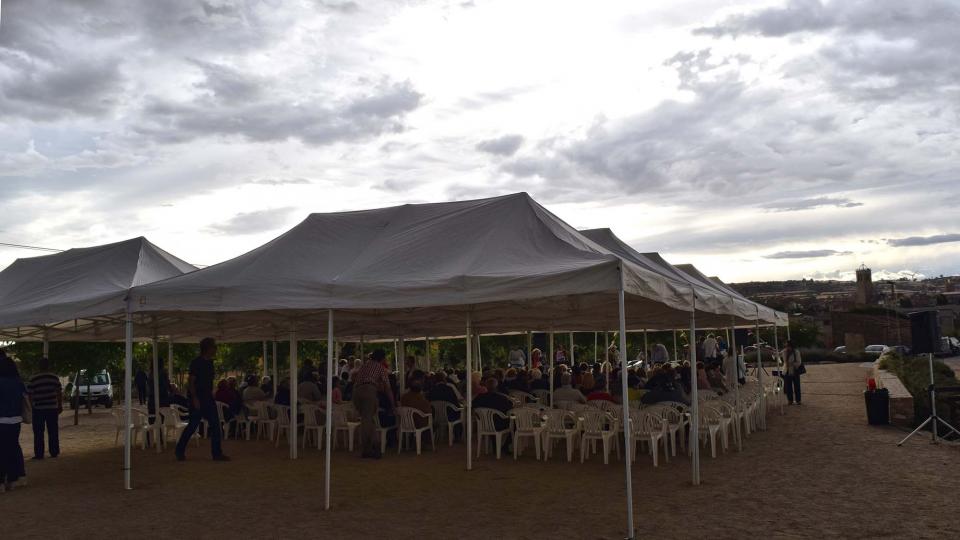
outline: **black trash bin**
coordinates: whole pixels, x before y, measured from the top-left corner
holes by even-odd
[[[876,390],[869,390],[864,392],[865,401],[868,421],[870,425],[889,425],[889,392],[884,387]]]

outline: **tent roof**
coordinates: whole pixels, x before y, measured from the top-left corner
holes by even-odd
[[[685,320],[690,307],[689,295],[661,274],[620,257],[582,235],[523,193],[485,199],[444,203],[412,204],[373,210],[311,214],[303,222],[267,244],[228,261],[186,275],[135,288],[131,293],[133,311],[157,316],[164,333],[192,332],[186,324],[215,329],[229,339],[262,339],[266,328],[281,336],[294,324],[300,334],[325,336],[326,309],[337,309],[337,334],[400,335],[416,336],[461,333],[468,309],[477,329],[490,332],[523,329],[614,329],[617,325],[616,297],[621,286],[628,296],[627,318],[640,325]]]
[[[16,327],[50,325],[83,318],[123,312],[125,308],[125,299],[130,288],[193,271],[195,267],[161,249],[142,236],[128,240],[99,246],[72,249],[51,255],[18,259],[0,273],[0,328],[5,328],[4,337],[16,336]]]
[[[708,324],[714,323],[724,325],[730,324],[729,316],[741,316],[743,309],[737,310],[729,294],[718,290],[715,286],[706,284],[689,276],[668,263],[657,253],[641,253],[615,235],[610,228],[599,228],[580,231],[586,236],[621,257],[660,275],[674,283],[689,295],[691,290],[695,293],[697,301],[696,306],[698,311],[710,314],[705,316],[698,315],[698,321]]]
[[[761,310],[761,319],[770,322],[774,322],[779,326],[787,326],[789,323],[789,316],[788,314],[760,304]],[[708,278],[719,287],[746,301],[753,302],[738,291],[724,282],[719,277],[711,276]],[[772,311],[772,321],[771,318],[771,313],[764,313],[764,309]]]
[[[745,318],[749,318],[749,314],[753,313],[753,319],[776,324],[778,320],[773,309],[748,299],[728,287],[722,287],[704,274],[692,264],[678,264],[677,268],[687,274],[701,282],[705,283],[727,294],[730,294],[741,308],[746,307]]]

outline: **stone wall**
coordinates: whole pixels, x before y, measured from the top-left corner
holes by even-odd
[[[890,422],[892,424],[912,429],[914,422],[914,408],[913,397],[895,374],[879,368],[879,359],[874,363],[873,376],[877,382],[878,388],[887,388],[890,397],[889,408]]]

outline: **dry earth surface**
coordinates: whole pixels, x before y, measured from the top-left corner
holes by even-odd
[[[362,460],[339,449],[333,456],[332,510],[323,511],[323,454],[310,448],[296,461],[287,460],[288,448],[262,442],[227,442],[226,450],[235,460],[229,463],[211,463],[205,441],[199,449],[191,445],[186,463],[174,462],[172,451],[134,450],[134,491],[123,491],[120,448],[115,446],[112,417],[101,408],[92,416],[81,415],[81,426],[74,427],[68,412],[61,418],[63,454],[57,459],[28,463],[29,486],[0,495],[0,512],[7,526],[2,538],[88,538],[94,536],[152,538],[222,538],[231,536],[291,538],[466,538],[557,539],[623,538],[626,532],[623,464],[614,457],[608,467],[596,456],[585,464],[568,463],[557,455],[548,464],[523,455],[520,460],[480,457],[471,473],[466,471],[463,445],[442,446],[421,456],[390,453],[381,461]],[[952,445],[932,446],[927,438],[915,438],[900,449],[894,445],[905,433],[899,429],[867,426],[862,395],[866,371],[858,365],[811,366],[804,380],[804,405],[770,413],[767,431],[750,435],[741,453],[732,449],[714,459],[703,455],[703,486],[690,486],[690,461],[684,456],[654,469],[648,456],[638,460],[633,474],[637,537],[673,538],[824,537],[871,538],[958,538],[955,499],[960,489],[960,452]],[[30,433],[21,438],[25,453],[33,453]]]

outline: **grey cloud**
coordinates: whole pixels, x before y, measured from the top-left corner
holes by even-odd
[[[492,154],[504,156],[513,156],[525,141],[522,135],[511,134],[495,138],[482,141],[476,145],[476,149],[480,151]]]
[[[849,251],[839,251],[827,249],[822,250],[792,251],[782,251],[764,256],[768,259],[794,259],[815,258],[819,258],[843,255],[849,255],[853,253]]]
[[[227,103],[238,103],[258,99],[261,95],[261,89],[265,83],[255,76],[241,72],[230,66],[197,60],[193,60],[193,63],[200,67],[204,75],[204,80],[195,86],[210,90],[219,101]]]
[[[718,37],[727,35],[735,37],[746,34],[775,37],[804,33],[829,35],[833,38],[827,41],[814,56],[794,63],[787,67],[795,77],[817,76],[826,80],[837,93],[864,99],[895,101],[933,95],[956,96],[955,83],[960,77],[960,66],[956,61],[956,30],[960,23],[960,3],[944,0],[927,0],[912,2],[893,0],[855,0],[824,3],[818,0],[791,0],[785,6],[767,8],[744,14],[732,15],[713,26],[697,28],[694,33]]]
[[[887,240],[887,244],[895,247],[924,246],[945,243],[960,242],[960,234],[944,234],[928,236],[917,236]]]
[[[135,130],[160,142],[177,143],[207,136],[238,136],[254,141],[277,141],[297,139],[309,144],[322,145],[355,140],[403,130],[402,116],[419,105],[421,97],[408,83],[378,84],[373,93],[344,103],[333,103],[317,100],[292,104],[278,96],[256,101],[228,105],[202,96],[188,102],[175,102],[153,97],[145,108],[144,120]]]
[[[802,199],[791,201],[782,201],[769,203],[762,205],[771,210],[781,212],[808,210],[824,207],[853,208],[863,206],[863,203],[853,201],[848,198],[842,197],[831,197],[825,196],[821,197]]]
[[[220,234],[241,235],[272,231],[287,224],[294,208],[287,207],[274,209],[263,210],[237,214],[225,222],[212,225],[208,228],[213,232]]]
[[[313,183],[309,180],[304,178],[264,178],[255,180],[249,182],[250,184],[259,185],[279,186],[284,185],[307,185]]]
[[[353,14],[360,11],[360,6],[356,2],[350,1],[342,1],[344,2],[318,0],[316,4],[328,10],[345,14]]]

